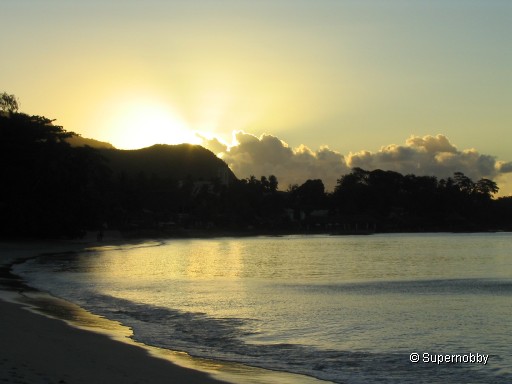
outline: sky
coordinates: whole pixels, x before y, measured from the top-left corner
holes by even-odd
[[[339,177],[353,167],[391,169],[404,173],[429,174],[444,178],[460,170],[475,180],[484,177],[498,181],[502,195],[512,195],[512,0],[261,0],[257,1],[207,0],[182,1],[148,0],[3,0],[0,15],[0,91],[18,96],[23,112],[51,117],[66,129],[125,149],[145,147],[157,143],[175,144],[189,142],[206,146],[225,160],[239,178],[275,174],[283,190],[288,185],[319,177],[331,190]]]

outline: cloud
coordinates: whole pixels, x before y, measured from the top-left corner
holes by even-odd
[[[497,169],[502,173],[511,173],[512,171],[512,162],[508,162],[498,161],[497,164]]]
[[[383,147],[377,152],[362,151],[357,153],[350,153],[347,157],[347,163],[350,168],[357,167],[370,170],[378,168],[396,171],[404,174],[411,173],[419,175],[432,175],[440,177],[449,177],[455,172],[462,172],[467,176],[474,179],[479,179],[483,177],[490,178],[495,177],[506,168],[506,164],[500,168],[500,164],[494,156],[481,154],[474,149],[459,150],[443,135],[439,135],[421,137],[413,136],[406,140],[405,145],[398,145],[394,144]]]
[[[333,188],[338,178],[342,175],[349,172],[344,157],[339,153],[331,150],[327,147],[321,147],[318,151],[313,151],[306,146],[302,145],[294,149],[285,142],[270,134],[264,134],[259,137],[239,130],[234,135],[235,145],[224,151],[220,155],[238,177],[243,178],[253,175],[257,177],[264,175],[268,176],[274,173],[280,184],[280,189],[285,190],[289,184],[302,184],[308,179],[322,179],[328,188]],[[206,140],[203,144],[212,151],[216,144]]]
[[[264,134],[259,137],[242,131],[234,132],[234,144],[230,147],[215,139],[203,139],[203,145],[221,156],[239,178],[275,174],[283,191],[290,184],[302,184],[308,179],[322,179],[327,190],[332,190],[341,176],[350,172],[352,168],[359,167],[368,170],[380,169],[397,171],[403,174],[432,175],[441,178],[452,176],[454,172],[462,172],[475,181],[483,177],[492,179],[512,171],[512,162],[497,161],[494,156],[481,154],[475,149],[459,150],[446,136],[439,134],[435,136],[410,136],[403,145],[390,144],[375,152],[365,150],[345,156],[325,146],[315,151],[303,145],[293,149],[284,141],[270,134]]]
[[[222,143],[219,139],[215,138],[210,139],[196,132],[196,136],[202,140],[202,141],[201,145],[216,154],[219,154],[224,152],[227,151],[228,147],[226,144]]]
[[[415,147],[421,150],[428,152],[444,152],[453,153],[457,152],[456,147],[449,142],[448,138],[443,135],[438,134],[438,135],[434,137],[429,135],[424,137],[412,136],[406,141],[406,145],[410,147]]]

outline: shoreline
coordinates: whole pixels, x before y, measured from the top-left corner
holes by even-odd
[[[0,338],[2,342],[0,353],[0,381],[9,382],[81,383],[99,382],[120,383],[171,383],[192,382],[200,384],[229,383],[277,383],[281,384],[304,383],[327,383],[308,376],[259,368],[236,363],[195,358],[183,352],[166,350],[133,341],[131,329],[119,323],[97,316],[74,304],[29,287],[9,270],[13,264],[49,253],[80,252],[95,246],[104,247],[135,243],[144,243],[143,239],[107,239],[102,242],[64,241],[0,242]]]
[[[2,313],[2,325],[0,329],[0,336],[3,346],[0,353],[1,374],[0,379],[9,382],[82,383],[104,382],[115,383],[146,382],[151,383],[192,382],[208,384],[223,383],[202,372],[180,367],[162,359],[154,358],[142,348],[113,340],[105,335],[74,328],[63,322],[28,311],[16,304],[1,300],[0,305]]]

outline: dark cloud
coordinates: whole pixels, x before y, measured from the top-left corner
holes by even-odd
[[[511,173],[512,171],[512,162],[500,162],[502,161],[498,162],[497,167],[500,173]]]
[[[368,170],[380,169],[397,171],[404,174],[431,175],[443,178],[450,176],[455,172],[461,172],[475,180],[482,178],[495,178],[512,171],[512,162],[500,162],[493,156],[481,154],[474,149],[460,150],[443,135],[418,137],[413,135],[402,145],[391,144],[383,147],[377,152],[362,151],[345,156],[327,147],[322,147],[315,151],[303,145],[293,149],[287,143],[275,136],[267,134],[258,137],[242,131],[235,133],[236,145],[229,147],[215,139],[210,140],[203,138],[203,145],[222,157],[238,177],[243,178],[253,175],[258,176],[274,174],[278,179],[282,190],[290,184],[302,184],[308,179],[322,179],[328,190],[332,190],[340,177],[356,166]]]

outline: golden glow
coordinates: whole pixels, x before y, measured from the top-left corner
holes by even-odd
[[[103,125],[104,127],[103,137],[119,149],[134,149],[146,147],[156,144],[177,144],[186,143],[199,144],[201,140],[196,136],[195,132],[189,129],[185,121],[168,105],[160,101],[156,101],[149,98],[142,97],[123,100],[107,110]]]

